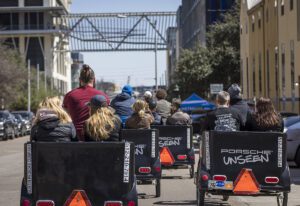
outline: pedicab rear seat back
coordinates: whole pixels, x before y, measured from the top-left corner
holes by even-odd
[[[200,158],[201,170],[202,175],[210,176],[206,178],[208,182],[202,181],[202,187],[207,187],[208,190],[233,190],[234,193],[239,194],[247,193],[248,194],[274,190],[275,191],[290,191],[290,180],[288,166],[286,160],[286,135],[282,133],[258,132],[225,132],[212,131],[208,132],[205,132],[205,135],[202,146],[202,157]],[[253,185],[252,190],[247,191],[247,188],[241,187],[243,180],[246,185],[247,180],[249,185]],[[222,177],[222,176],[226,177],[224,181],[220,181],[215,177]]]
[[[34,142],[25,144],[25,172],[24,176],[26,185],[27,192],[26,196],[31,197],[30,202],[35,206],[37,201],[45,201],[43,200],[53,201],[56,206],[69,206],[72,202],[72,196],[81,196],[85,200],[90,201],[91,206],[102,205],[109,205],[110,202],[119,202],[119,205],[137,205],[137,197],[134,170],[134,145],[128,142],[124,143],[51,143]],[[90,205],[86,203],[83,205]]]
[[[161,151],[161,157],[162,165],[167,166],[193,165],[194,165],[195,156],[193,146],[193,141],[192,137],[193,131],[192,126],[167,125],[165,126],[156,125],[151,127],[159,130],[159,141],[158,145]]]
[[[121,139],[129,142],[133,142],[135,145],[135,171],[138,179],[157,178],[161,178],[161,167],[159,155],[158,138],[158,130],[154,129],[123,129],[121,132]]]

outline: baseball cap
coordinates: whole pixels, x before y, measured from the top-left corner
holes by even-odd
[[[152,98],[152,93],[150,91],[146,91],[144,94],[144,97]]]
[[[241,89],[238,84],[233,84],[229,87],[228,92],[229,94],[231,99],[240,99],[242,98],[241,93]]]
[[[122,93],[126,93],[130,95],[131,96],[133,91],[132,87],[129,85],[125,85],[122,90]]]
[[[87,104],[88,106],[99,107],[106,107],[108,106],[107,101],[105,96],[101,95],[97,95],[93,96]]]

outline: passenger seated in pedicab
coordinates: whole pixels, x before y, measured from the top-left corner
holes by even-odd
[[[179,99],[175,99],[172,101],[171,110],[171,114],[172,114],[167,120],[166,124],[169,125],[191,125],[192,123],[192,121],[189,115],[180,110],[181,101]]]
[[[158,89],[157,93],[156,91],[157,105],[157,113],[162,116],[161,117],[165,119],[169,117],[171,114],[171,103],[166,100],[167,94],[167,92],[163,89]]]
[[[246,129],[250,131],[268,131],[279,132],[283,132],[284,128],[284,126],[283,121],[281,116],[275,109],[270,99],[261,97],[257,102],[256,105],[256,112],[251,115],[249,120],[247,122]]]
[[[213,111],[208,113],[204,122],[204,124],[202,128],[203,131],[215,130],[216,131],[238,131],[242,128],[244,127],[241,114],[239,114],[239,111],[229,106],[230,100],[230,94],[224,91],[222,91],[218,93],[216,97],[216,101],[217,109]]]
[[[152,125],[161,125],[162,123],[162,117],[158,114],[156,110],[157,106],[157,102],[156,101],[152,99],[152,101],[151,99],[148,103],[149,109],[154,119],[154,122],[153,120]]]
[[[85,122],[84,127],[84,135],[85,141],[119,141],[119,135],[122,123],[119,117],[115,115],[111,108],[109,108],[105,96],[101,95],[94,95],[88,103],[90,116]]]
[[[133,108],[132,106],[134,112],[131,117],[128,118],[125,123],[125,128],[130,129],[150,129],[150,125],[153,123],[154,119],[152,115],[149,110],[148,104],[144,101],[142,100],[138,100],[133,104]]]
[[[150,91],[146,91],[143,96],[144,101],[146,101],[149,105],[149,102],[153,101],[152,94]]]
[[[31,135],[30,137],[31,141],[62,142],[77,141],[76,132],[75,128],[70,117],[67,113],[62,107],[62,101],[57,97],[46,97],[39,105],[38,110],[35,118],[33,122],[33,126],[31,130]]]

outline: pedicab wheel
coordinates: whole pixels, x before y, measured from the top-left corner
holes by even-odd
[[[160,179],[157,179],[156,182],[156,187],[155,185],[156,189],[155,187],[156,191],[156,197],[160,197],[161,195],[161,188]]]
[[[277,205],[280,206],[287,206],[288,204],[288,193],[286,192],[284,192],[280,194],[277,196]]]
[[[198,188],[197,189],[197,206],[204,206],[205,195],[205,191],[201,190],[200,192]]]
[[[191,165],[190,169],[189,167],[190,178],[194,178],[194,165]]]
[[[297,167],[300,167],[300,146],[297,150],[295,160]]]
[[[222,201],[223,200],[224,201],[228,201],[229,199],[229,195],[223,195]]]

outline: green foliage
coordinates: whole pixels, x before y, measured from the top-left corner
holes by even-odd
[[[16,110],[27,110],[27,101],[28,87],[27,83],[28,73],[24,60],[20,54],[16,51],[9,48],[5,46],[0,44],[0,80],[1,84],[0,99],[4,99],[4,105],[5,109]],[[30,80],[31,84],[31,105],[32,111],[36,111],[39,102],[47,96],[52,96],[60,94],[57,91],[49,89],[46,92],[44,88],[42,88],[44,84],[43,78],[44,77],[40,76],[40,88],[41,89],[37,90],[37,76],[36,69],[32,67]]]
[[[180,93],[182,98],[184,98],[191,93],[191,89],[192,90],[199,87],[198,92],[201,93],[204,91],[199,83],[205,80],[212,72],[211,67],[209,60],[209,54],[207,48],[199,46],[192,50],[182,50],[178,63],[177,69],[175,75],[176,81],[180,89]]]
[[[176,79],[175,79],[180,88],[180,95],[184,98],[194,92],[195,92],[203,96],[208,96],[209,90],[209,85],[212,83],[223,83],[226,89],[231,83],[239,83],[240,79],[240,50],[239,17],[239,2],[234,7],[234,8],[223,15],[223,20],[215,23],[208,28],[206,46],[206,48],[199,46],[192,50],[184,50],[180,55],[177,66],[177,69],[175,73]]]

